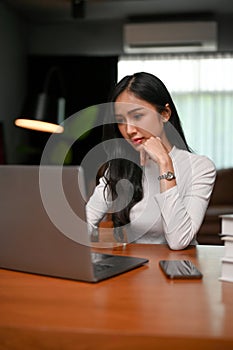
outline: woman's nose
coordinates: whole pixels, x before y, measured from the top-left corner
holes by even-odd
[[[127,123],[126,126],[126,131],[128,135],[131,135],[136,133],[137,131],[135,125]]]

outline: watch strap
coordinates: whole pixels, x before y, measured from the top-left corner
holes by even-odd
[[[170,171],[169,171],[165,173],[159,176],[158,175],[158,180],[160,180],[165,179],[169,181],[176,178],[174,173]]]

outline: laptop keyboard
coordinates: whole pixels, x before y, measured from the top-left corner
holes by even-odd
[[[94,274],[103,272],[108,270],[113,267],[113,265],[106,262],[108,261],[105,260],[109,259],[109,256],[104,254],[98,253],[93,253],[92,251],[92,259],[94,270]]]
[[[98,273],[103,272],[107,270],[113,266],[109,264],[94,263],[93,266],[94,264],[94,273]]]

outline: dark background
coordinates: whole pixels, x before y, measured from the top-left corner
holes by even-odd
[[[22,115],[26,115],[31,116],[38,94],[43,91],[46,75],[52,67],[57,67],[61,73],[66,103],[66,118],[88,107],[108,102],[110,94],[117,80],[117,66],[118,56],[112,56],[105,57],[69,56],[60,57],[56,56],[29,56],[28,61],[27,82],[28,80],[28,93],[23,108]],[[88,133],[88,135],[75,143],[73,148],[71,164],[79,164],[87,152],[95,145],[101,142],[102,134],[102,128],[98,127]],[[30,148],[25,151],[29,153],[26,159],[26,164],[39,164],[42,152],[50,134],[41,132],[27,130]],[[58,88],[59,83],[54,76],[49,86],[49,90],[53,92]],[[50,121],[55,122],[52,118]]]

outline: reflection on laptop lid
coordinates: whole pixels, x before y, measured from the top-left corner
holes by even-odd
[[[0,220],[1,224],[0,241],[0,267],[3,268],[45,275],[91,282],[96,282],[119,274],[140,266],[149,260],[141,258],[94,253],[92,254],[85,219],[85,192],[83,171],[81,167],[69,166],[46,166],[2,165],[0,169]],[[58,185],[60,180],[62,186]],[[60,202],[64,202],[61,207]]]

